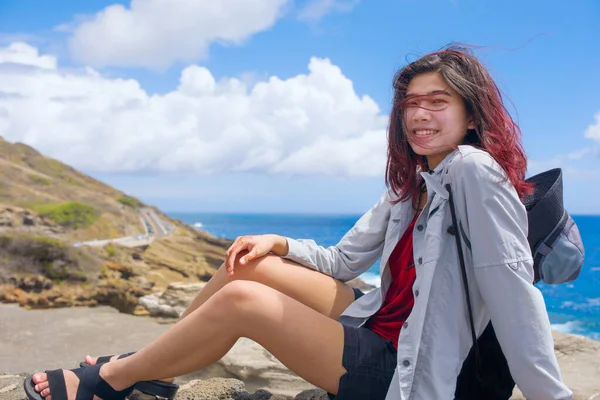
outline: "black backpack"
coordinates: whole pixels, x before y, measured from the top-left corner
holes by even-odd
[[[528,240],[534,259],[534,283],[541,281],[550,284],[564,283],[576,279],[582,269],[584,258],[584,248],[578,228],[563,206],[562,189],[562,170],[557,168],[536,175],[526,180],[535,184],[535,192],[524,201],[528,217]],[[457,221],[451,188],[448,183],[445,187],[448,191],[453,224],[453,230],[456,240],[469,315],[473,345],[464,362],[457,380],[455,400],[478,399],[505,400],[511,397],[515,384],[509,370],[508,364],[497,339],[491,321],[478,338],[475,333],[467,279]]]

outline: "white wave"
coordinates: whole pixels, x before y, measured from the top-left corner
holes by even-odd
[[[600,298],[587,298],[586,300],[588,305],[591,307],[600,307]]]
[[[552,324],[551,328],[556,331],[568,334],[576,335],[586,337],[595,340],[600,341],[600,332],[592,330],[587,326],[579,321],[570,321],[565,323],[559,324]]]
[[[203,226],[204,225],[200,222],[195,222],[193,225],[193,227],[198,228],[202,228]]]
[[[559,332],[572,334],[577,333],[581,330],[581,326],[580,322],[576,321],[570,321],[565,323],[559,324],[552,324],[551,327],[554,330]]]
[[[600,298],[586,298],[584,302],[578,302],[578,303],[571,301],[564,301],[559,307],[563,309],[580,310],[588,310],[594,308],[600,307]]]
[[[378,274],[367,272],[364,273],[358,277],[360,279],[366,283],[373,286],[378,287],[380,286],[381,282],[380,276]]]

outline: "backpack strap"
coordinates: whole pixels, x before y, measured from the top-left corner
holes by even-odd
[[[474,327],[473,314],[471,303],[465,264],[463,250],[462,252],[461,236],[457,220],[451,186],[450,184],[445,184],[445,187],[449,195],[449,201],[453,226],[453,232],[451,232],[455,238],[461,270],[462,279],[464,286],[469,317],[471,332],[475,354],[475,356],[477,379],[480,379],[481,364],[479,348],[477,338]]]

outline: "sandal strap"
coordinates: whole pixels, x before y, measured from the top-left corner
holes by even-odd
[[[97,358],[97,363],[105,363],[110,361],[110,359],[115,355],[109,355],[105,356],[101,356]]]
[[[101,356],[97,358],[97,364],[101,364],[104,363],[109,362],[112,357],[114,357],[114,355],[109,355],[105,356]],[[136,353],[134,352],[128,352],[130,353],[125,353],[118,356],[118,359],[120,359],[128,357]],[[83,361],[79,363],[80,367],[85,367],[91,365],[86,362],[84,361]]]
[[[93,400],[94,395],[106,400],[118,400],[125,399],[133,390],[134,386],[118,391],[111,387],[100,375],[99,371],[102,364],[98,364],[96,365],[77,369],[72,371],[80,378],[79,385],[75,400]]]
[[[101,356],[97,358],[97,363],[104,363],[109,362],[112,357],[114,357],[114,355],[108,355],[106,356]],[[124,353],[119,355],[117,359],[120,359],[128,357],[136,353],[134,352],[127,352],[129,353]]]
[[[53,398],[59,400],[68,398],[66,387],[66,383],[62,369],[58,369],[54,370],[46,371],[50,392]]]

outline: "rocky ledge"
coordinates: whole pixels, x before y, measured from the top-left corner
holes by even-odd
[[[274,395],[266,390],[260,389],[250,394],[246,389],[245,384],[241,381],[236,379],[218,378],[213,378],[205,380],[194,380],[180,386],[178,393],[174,400],[286,400],[290,399],[299,400],[327,400],[328,398],[325,392],[320,390],[307,390],[300,393],[294,397],[289,397],[278,395]],[[23,385],[24,375],[5,375],[0,377],[0,400],[26,400],[27,398],[23,389]],[[148,400],[154,398],[137,391],[134,391],[129,397],[130,400]]]

